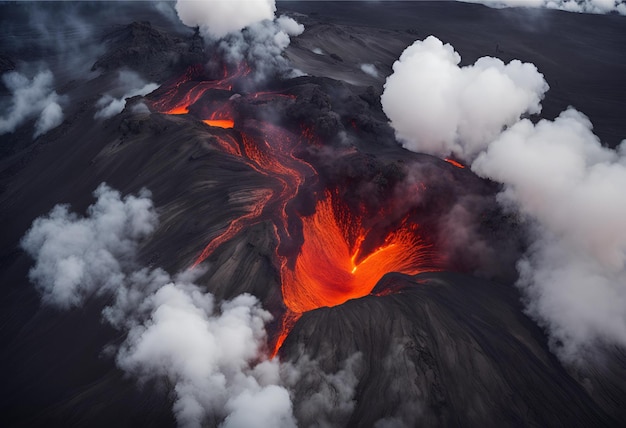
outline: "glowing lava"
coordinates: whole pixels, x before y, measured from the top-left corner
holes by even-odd
[[[210,241],[192,265],[196,266],[208,258],[218,246],[230,239],[244,227],[248,227],[266,220],[272,221],[279,242],[290,239],[287,208],[288,203],[294,199],[308,176],[312,176],[316,173],[311,165],[295,156],[294,153],[300,143],[300,139],[291,133],[277,126],[267,123],[249,120],[246,125],[254,127],[249,130],[252,134],[242,133],[240,137],[235,139],[217,138],[220,145],[227,153],[241,158],[244,163],[261,175],[266,177],[275,184],[266,190],[265,194],[257,203],[251,212],[241,217],[234,219],[226,230]]]
[[[293,312],[301,313],[325,306],[336,306],[350,299],[362,297],[370,294],[375,285],[386,273],[393,272],[416,274],[427,270],[427,246],[422,243],[417,232],[417,225],[404,221],[396,228],[386,234],[374,249],[369,252],[363,252],[363,245],[368,237],[370,231],[363,226],[360,219],[354,215],[330,192],[326,192],[325,198],[318,202],[315,213],[302,219],[304,240],[293,270],[284,262],[281,270],[283,295],[286,306]]]
[[[204,123],[210,126],[224,128],[224,129],[233,128],[234,126],[234,121],[231,119],[206,119],[208,120],[203,120]]]
[[[444,161],[458,168],[463,169],[465,168],[465,166],[457,161],[453,159],[449,158],[445,158]]]
[[[200,119],[209,125],[224,128],[230,128],[234,126],[229,100],[211,100],[210,91],[232,91],[237,80],[246,76],[250,71],[249,67],[241,66],[231,73],[227,68],[224,68],[222,78],[214,80],[204,80],[204,69],[200,64],[189,68],[181,78],[163,86],[167,89],[152,104],[152,108],[159,112],[174,115],[184,115],[190,113],[190,107],[204,98],[217,104],[212,106],[211,113],[203,114],[202,111],[195,113],[200,115]]]

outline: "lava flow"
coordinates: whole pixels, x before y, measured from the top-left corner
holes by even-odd
[[[363,219],[354,214],[338,198],[334,193],[327,191],[324,198],[318,202],[314,215],[302,218],[304,240],[293,269],[283,262],[281,272],[284,303],[293,313],[301,313],[325,306],[335,306],[343,303],[350,299],[362,297],[368,295],[380,279],[388,272],[399,272],[409,274],[416,274],[425,270],[428,255],[427,246],[422,243],[417,232],[417,225],[404,220],[397,227],[378,238],[379,242],[369,251],[363,251],[364,245],[372,234],[373,228],[364,228]]]
[[[248,118],[240,126],[234,118],[232,100],[236,97],[247,97],[257,102],[271,102],[277,98],[293,100],[294,96],[271,92],[261,92],[242,95],[231,92],[237,80],[246,76],[248,68],[242,67],[218,80],[202,80],[202,68],[193,67],[180,79],[166,86],[159,99],[151,104],[153,109],[166,114],[190,114],[208,125],[234,129],[214,135],[216,143],[226,154],[237,157],[250,168],[266,178],[265,183],[275,183],[260,190],[256,205],[247,213],[233,220],[227,228],[207,244],[193,264],[195,266],[207,259],[218,247],[231,239],[243,229],[264,221],[272,222],[278,243],[276,250],[276,260],[280,270],[283,299],[286,309],[274,344],[272,357],[276,353],[302,313],[325,306],[335,306],[352,299],[369,295],[379,280],[389,271],[415,275],[428,269],[428,246],[421,240],[417,225],[407,217],[396,222],[393,227],[377,226],[385,216],[381,212],[378,219],[354,213],[341,199],[337,191],[326,190],[318,201],[314,214],[299,218],[300,222],[289,222],[297,213],[290,205],[308,179],[316,177],[317,172],[314,167],[294,154],[300,145],[310,143],[312,132],[306,129],[298,136],[278,126]],[[281,251],[281,245],[292,244],[293,223],[301,228],[302,243],[295,252]]]
[[[444,161],[458,168],[463,169],[465,168],[465,166],[459,162],[451,158],[445,158]]]
[[[225,95],[230,96],[228,92],[232,90],[235,83],[250,72],[249,68],[241,66],[234,72],[229,72],[227,68],[222,68],[222,79],[212,80],[202,80],[205,71],[200,64],[189,68],[181,78],[174,82],[166,85],[167,90],[151,105],[155,110],[162,113],[174,115],[185,115],[190,113],[190,107],[202,100],[206,101],[196,113],[204,123],[210,126],[225,128],[234,128],[233,112],[228,99],[225,99]],[[222,95],[220,97],[214,96],[218,94]]]

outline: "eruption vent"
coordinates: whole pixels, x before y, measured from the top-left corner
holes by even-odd
[[[326,306],[336,306],[350,299],[362,297],[368,295],[380,279],[388,272],[400,272],[408,274],[416,274],[425,270],[426,258],[426,247],[420,240],[417,233],[418,225],[403,221],[400,225],[387,233],[382,240],[369,251],[365,249],[371,235],[371,230],[363,226],[363,219],[351,213],[335,194],[327,191],[324,199],[318,202],[315,213],[308,217],[303,218],[303,229],[304,241],[293,268],[289,267],[285,260],[281,269],[284,300],[287,307],[293,312],[300,313]]]

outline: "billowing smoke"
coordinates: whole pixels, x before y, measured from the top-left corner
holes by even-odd
[[[592,131],[591,123],[584,115],[573,109],[568,109],[552,122],[544,120],[535,125],[525,119],[503,132],[474,163],[471,168],[480,175],[504,183],[504,191],[499,195],[502,203],[519,211],[535,228],[534,244],[519,265],[520,277],[519,284],[527,296],[527,312],[550,331],[552,347],[566,361],[579,360],[596,345],[604,343],[626,346],[626,229],[623,222],[626,217],[626,198],[622,195],[626,184],[626,144],[617,152],[603,147]]]
[[[356,353],[342,362],[340,369],[335,373],[328,374],[321,369],[318,360],[311,360],[305,353],[294,363],[285,364],[282,368],[285,384],[296,390],[296,395],[299,399],[295,403],[294,412],[300,425],[304,427],[324,427],[343,426],[347,425],[356,405],[355,398],[355,392],[361,375],[364,361],[362,353]]]
[[[626,3],[622,0],[460,0],[466,2],[481,3],[489,6],[498,7],[542,7],[563,10],[572,12],[604,14],[611,12],[616,12],[622,14],[626,14]]]
[[[79,305],[89,296],[114,290],[122,286],[125,280],[125,272],[132,267],[126,265],[135,255],[138,240],[150,234],[156,228],[157,218],[148,192],[144,191],[138,196],[128,196],[122,199],[119,193],[103,184],[93,192],[98,201],[88,209],[88,217],[82,218],[70,211],[67,205],[58,205],[47,216],[36,219],[22,240],[21,245],[37,262],[29,273],[29,278],[35,283],[42,293],[44,301],[65,308]]]
[[[275,19],[276,4],[274,0],[221,0],[193,1],[179,0],[175,6],[181,21],[186,25],[199,28],[202,35],[207,43],[217,43],[224,58],[235,65],[245,62],[253,69],[253,80],[260,81],[275,73],[293,72],[282,54],[290,42],[290,36],[296,36],[304,32],[304,27],[291,18],[284,16]]]
[[[539,112],[539,102],[547,86],[542,76],[533,65],[514,61],[505,66],[495,58],[482,58],[473,66],[458,68],[458,57],[452,48],[431,37],[410,47],[394,66],[394,74],[388,78],[382,101],[400,140],[411,150],[441,154],[454,153],[473,160],[472,170],[481,176],[503,183],[503,191],[497,196],[501,205],[515,214],[531,233],[530,248],[518,263],[519,279],[517,283],[522,291],[528,314],[547,330],[552,348],[564,362],[579,362],[589,358],[604,345],[626,345],[626,230],[623,226],[626,215],[626,199],[622,196],[626,183],[626,142],[616,151],[603,147],[593,132],[589,119],[571,107],[553,121],[542,120],[535,124],[518,116],[524,112]],[[402,98],[394,86],[400,81],[407,96]]]
[[[105,119],[121,113],[126,105],[126,99],[136,96],[144,96],[158,88],[157,83],[149,83],[145,81],[135,72],[127,70],[120,70],[115,83],[115,88],[101,97],[96,104],[98,110],[95,114],[95,119]]]
[[[29,278],[42,293],[44,302],[65,309],[77,306],[94,297],[105,296],[110,303],[102,312],[104,320],[126,335],[115,354],[118,367],[142,381],[164,382],[171,387],[174,398],[173,409],[179,426],[198,427],[219,423],[222,427],[296,427],[295,409],[308,421],[345,419],[352,411],[358,356],[349,359],[341,370],[333,374],[324,373],[316,363],[304,357],[295,363],[280,363],[278,359],[267,359],[267,336],[265,325],[272,317],[254,296],[242,294],[229,301],[217,302],[213,295],[193,282],[203,272],[199,270],[187,271],[171,277],[165,270],[142,268],[137,264],[136,255],[139,246],[157,226],[157,215],[149,194],[145,189],[138,195],[121,197],[120,193],[103,184],[93,193],[97,200],[83,217],[69,211],[69,206],[56,206],[47,216],[36,219],[20,244],[36,261]],[[294,410],[291,390],[302,382],[313,383],[319,388],[317,394],[306,394]]]
[[[174,281],[161,271],[161,284],[155,292],[144,297],[136,308],[123,317],[128,334],[117,355],[118,366],[142,380],[155,379],[166,379],[173,384],[176,398],[173,407],[179,425],[189,427],[205,426],[208,416],[223,419],[223,426],[290,427],[295,426],[289,392],[280,383],[279,365],[277,360],[254,361],[261,355],[266,342],[265,324],[272,316],[263,310],[255,297],[245,294],[218,305],[210,294],[180,277]],[[128,290],[122,288],[122,298],[116,307],[108,308],[110,314],[122,307],[127,307]]]
[[[406,49],[393,66],[393,73],[387,78],[381,100],[383,110],[389,118],[398,138],[407,149],[442,156],[454,155],[463,159],[470,160],[488,145],[505,127],[514,124],[524,113],[539,113],[541,109],[540,101],[548,87],[542,75],[533,64],[525,63],[515,60],[507,64],[496,58],[482,57],[472,65],[459,67],[460,56],[449,43],[444,45],[438,38],[431,36],[422,41],[417,41]]]
[[[221,41],[219,46],[225,58],[230,62],[236,64],[245,62],[254,68],[252,78],[258,82],[276,73],[298,73],[290,67],[287,59],[281,55],[290,43],[290,36],[295,36],[301,34],[305,28],[289,17],[282,16],[274,21],[264,21],[252,24],[243,31],[230,34]]]
[[[251,25],[266,20],[273,20],[276,9],[275,0],[206,0],[202,1],[194,0],[177,0],[176,10],[181,21],[186,25],[192,27],[199,27],[201,33],[214,39],[220,39],[230,33],[238,32]]]
[[[44,134],[62,123],[63,119],[63,113],[61,105],[65,99],[53,91],[53,75],[48,69],[38,73],[31,79],[19,72],[13,71],[5,73],[2,77],[2,81],[11,93],[11,100],[6,113],[0,119],[0,135],[13,132],[20,126],[26,122],[36,118],[34,138]]]

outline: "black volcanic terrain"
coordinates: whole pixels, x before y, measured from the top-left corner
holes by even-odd
[[[218,56],[217,47],[204,44],[199,33],[153,10],[145,11],[140,2],[127,4],[122,15],[111,15],[109,3],[79,7],[81,16],[94,21],[94,44],[77,74],[34,40],[27,40],[27,4],[1,4],[0,72],[12,70],[22,61],[48,60],[57,78],[56,92],[67,97],[62,124],[33,139],[33,119],[0,137],[0,362],[1,396],[0,425],[10,427],[89,427],[174,426],[172,380],[140,382],[117,368],[113,349],[124,341],[124,334],[102,322],[101,309],[113,299],[106,295],[92,295],[81,308],[63,311],[42,303],[38,290],[28,281],[32,260],[19,245],[33,221],[63,202],[80,214],[94,201],[92,193],[103,181],[124,195],[150,189],[160,225],[138,248],[138,264],[175,273],[190,267],[209,243],[241,217],[266,208],[203,258],[205,269],[196,282],[219,301],[249,292],[274,316],[268,323],[268,355],[274,346],[282,362],[314,361],[324,374],[339,373],[352,358],[351,408],[337,411],[343,390],[326,385],[323,376],[304,376],[290,388],[298,426],[396,427],[405,426],[613,426],[623,426],[626,415],[626,353],[614,346],[597,366],[565,367],[550,350],[545,332],[526,314],[516,284],[516,262],[529,245],[520,219],[501,208],[496,199],[500,186],[441,159],[404,150],[398,143],[379,102],[385,79],[401,52],[414,41],[432,34],[454,46],[467,64],[484,55],[534,62],[550,84],[541,117],[553,118],[570,104],[589,115],[602,142],[615,148],[626,135],[626,16],[577,14],[547,10],[492,9],[480,5],[445,2],[279,2],[278,9],[306,26],[282,54],[302,75],[268,78],[252,91],[244,76],[227,87],[214,87],[188,108],[188,114],[167,114],[159,106],[171,88],[217,78],[218,72],[201,67]],[[322,304],[298,317],[280,346],[279,337],[293,305],[285,296],[284,271],[294,266],[307,238],[307,222],[327,194],[339,200],[341,209],[370,221],[370,251],[398,225],[418,224],[419,242],[425,246],[424,270],[386,273],[370,292],[332,307]],[[131,70],[160,88],[145,95],[131,96],[120,114],[96,120],[97,101],[115,84],[120,69]],[[452,229],[442,222],[461,201],[468,211],[464,221],[474,225],[472,238],[451,236]],[[207,106],[226,105],[232,115],[232,128],[204,123]],[[275,153],[270,134],[287,147],[290,172],[263,163]],[[297,404],[325,391],[329,403],[328,420]],[[360,64],[373,64],[379,74],[363,72]],[[1,101],[10,99],[8,88],[0,87]],[[289,182],[292,171],[298,172],[298,187]],[[288,201],[267,196],[274,195],[293,193]],[[180,78],[197,70],[188,82]]]

